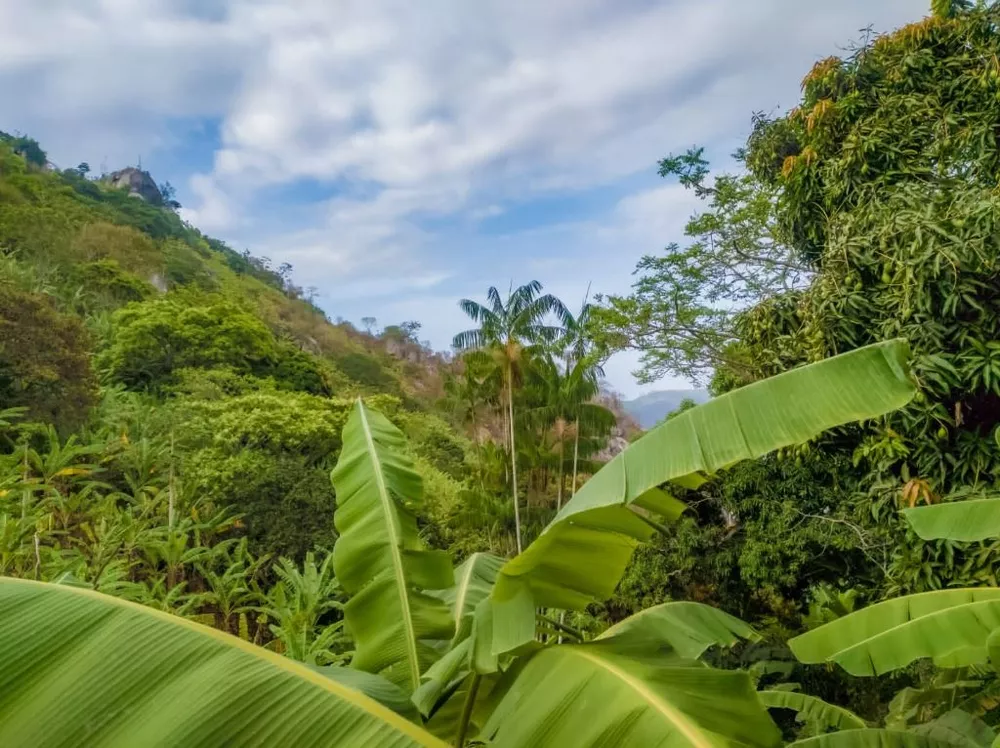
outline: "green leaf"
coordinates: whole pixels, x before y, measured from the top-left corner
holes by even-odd
[[[441,746],[436,738],[357,690],[319,674],[304,665],[221,632],[160,611],[85,589],[0,577],[0,745],[205,746],[228,745],[253,746],[294,745],[339,746]]]
[[[382,675],[411,693],[419,686],[420,673],[435,660],[437,654],[430,641],[452,639],[455,627],[445,602],[424,591],[450,587],[454,577],[447,552],[427,550],[420,539],[413,509],[422,498],[422,482],[404,451],[404,435],[383,416],[367,408],[358,400],[343,431],[343,450],[331,476],[338,498],[334,518],[339,537],[334,549],[334,570],[343,588],[351,597],[345,608],[345,622],[357,645],[351,667]]]
[[[482,600],[489,596],[495,582],[497,574],[506,560],[490,553],[479,552],[473,554],[454,570],[454,585],[438,593],[452,611],[456,626],[456,631],[452,646],[467,635],[471,625],[471,619],[475,609]]]
[[[446,693],[456,688],[474,670],[473,643],[469,638],[473,630],[476,608],[488,597],[504,559],[492,554],[479,552],[473,554],[454,570],[454,587],[434,593],[447,603],[456,622],[456,630],[448,651],[423,674],[420,685],[413,695],[413,701],[422,715],[429,717]],[[488,669],[492,670],[496,667],[491,662]]]
[[[847,730],[805,739],[789,744],[786,748],[956,748],[955,744],[938,739],[908,732],[880,729],[866,729],[862,730]]]
[[[919,537],[925,540],[943,539],[972,542],[1000,536],[1000,499],[978,499],[974,500],[958,501],[903,510],[906,520]]]
[[[913,733],[947,742],[957,748],[989,748],[996,737],[994,731],[984,722],[978,718],[959,709],[953,709],[940,717],[930,722],[910,728]]]
[[[862,609],[790,640],[789,645],[796,657],[803,663],[836,662],[852,675],[878,675],[900,668],[919,658],[930,657],[943,666],[962,666],[986,661],[986,642],[992,631],[1000,626],[1000,588],[974,588],[930,592],[893,599]]]
[[[915,391],[906,366],[908,345],[899,340],[870,346],[743,387],[683,413],[650,431],[598,471],[524,552],[504,564],[491,596],[494,609],[492,650],[496,655],[527,643],[534,635],[534,608],[541,607],[580,610],[591,602],[610,598],[638,543],[649,538],[653,529],[636,514],[636,508],[656,512],[663,504],[658,487],[669,481],[687,481],[784,446],[805,442],[833,426],[880,416],[909,402]]]
[[[709,647],[716,646],[730,647],[742,639],[756,641],[761,638],[753,629],[741,620],[713,607],[694,602],[678,601],[669,602],[640,611],[603,632],[597,639],[609,639],[619,636],[628,636],[634,639],[640,638],[666,645],[681,657],[688,659],[698,659]]]
[[[818,698],[797,692],[782,690],[767,690],[759,692],[760,701],[767,707],[789,709],[796,711],[797,720],[817,724],[823,732],[830,729],[840,730],[866,728],[865,722],[858,716],[846,709],[826,702]]]
[[[413,722],[419,722],[418,712],[410,698],[399,686],[378,675],[344,666],[322,666],[310,665],[306,663],[306,667],[334,681],[364,694],[409,720]]]
[[[500,748],[527,746],[685,746],[705,748],[724,746],[774,746],[780,744],[780,734],[753,690],[751,678],[744,672],[716,670],[672,655],[649,654],[623,636],[579,645],[560,645],[542,649],[527,662],[493,712],[479,737]]]

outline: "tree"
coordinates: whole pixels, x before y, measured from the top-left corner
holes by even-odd
[[[587,418],[581,420],[581,408],[595,398],[599,391],[599,379],[605,375],[599,361],[608,351],[606,338],[601,338],[601,345],[597,344],[594,332],[595,307],[588,302],[589,288],[578,315],[567,313],[565,317],[565,333],[561,342],[565,348],[566,362],[566,383],[570,399],[575,401],[574,411],[570,416],[574,422],[573,430],[574,444],[571,491],[576,492],[580,444],[581,428],[585,426],[599,426],[601,418],[589,423]],[[591,410],[592,415],[598,412]]]
[[[709,183],[708,164],[700,148],[660,161],[660,177],[678,176],[680,183],[708,205],[705,211],[690,218],[684,233],[694,241],[683,249],[677,242],[669,245],[662,256],[645,256],[634,271],[641,276],[628,296],[597,297],[600,304],[593,312],[592,333],[596,342],[612,350],[632,349],[641,352],[642,367],[637,374],[640,381],[648,383],[669,374],[704,381],[722,366],[741,372],[746,367],[738,346],[739,335],[735,327],[740,312],[764,299],[805,287],[813,268],[798,258],[783,239],[775,214],[776,191],[751,174],[717,176]],[[744,162],[747,156],[741,150],[735,157]]]
[[[518,495],[515,432],[514,391],[524,357],[534,345],[545,342],[554,342],[561,334],[563,328],[544,323],[547,315],[555,315],[560,322],[566,319],[567,310],[560,300],[550,294],[541,295],[542,286],[537,280],[508,291],[507,299],[503,300],[494,286],[487,291],[487,306],[465,298],[458,305],[480,327],[460,333],[454,337],[453,345],[458,351],[487,350],[495,358],[502,372],[502,380],[506,399],[511,467],[511,480],[515,517],[517,548],[521,550],[521,528]]]
[[[23,157],[28,164],[38,168],[44,168],[48,162],[47,156],[46,152],[42,149],[37,141],[27,136],[19,136],[12,139],[11,144],[14,152]]]
[[[176,190],[168,180],[159,186],[159,190],[162,197],[163,205],[175,211],[182,207],[180,203],[176,199]]]
[[[579,360],[567,371],[563,372],[561,363],[550,357],[544,357],[535,362],[529,375],[535,387],[539,390],[542,404],[529,415],[543,429],[552,429],[556,438],[557,462],[557,510],[562,508],[566,441],[572,438],[573,444],[571,491],[575,494],[580,450],[580,432],[585,429],[593,434],[608,433],[616,422],[615,415],[609,410],[593,401],[600,392],[593,364],[586,358]]]
[[[821,60],[804,79],[801,104],[784,116],[759,122],[748,143],[746,163],[755,177],[776,192],[776,222],[797,257],[817,270],[808,287],[795,294],[774,296],[746,312],[736,321],[741,348],[756,378],[875,341],[900,336],[911,341],[922,397],[892,418],[888,430],[860,433],[841,447],[860,461],[874,510],[869,513],[901,545],[889,574],[900,590],[915,591],[974,581],[986,573],[990,563],[962,547],[943,553],[942,543],[920,543],[899,524],[893,508],[913,486],[924,486],[931,500],[988,492],[1000,464],[991,433],[1000,425],[1000,312],[993,293],[1000,258],[995,227],[1000,208],[996,187],[1000,166],[995,127],[1000,111],[993,84],[1000,74],[993,57],[998,41],[996,4],[935,3],[935,15],[863,43],[849,57]]]
[[[82,162],[76,167],[76,171],[81,177],[85,177],[91,170],[89,164],[86,162]]]
[[[76,318],[60,313],[46,296],[20,292],[0,282],[0,405],[5,408],[26,407],[31,417],[56,423],[63,428],[74,428],[86,417],[88,409],[96,402],[96,381],[90,363],[90,339],[82,324]]]
[[[185,306],[170,297],[140,304],[130,304],[114,314],[112,339],[109,346],[98,355],[98,365],[114,380],[132,388],[158,388],[170,382],[175,371],[187,367],[209,368],[228,365],[239,373],[265,375],[276,362],[278,351],[272,334],[259,319],[233,305],[223,302],[197,306]]]
[[[374,330],[377,324],[377,320],[375,317],[367,316],[361,319],[361,323],[366,332],[370,335],[374,334]]]

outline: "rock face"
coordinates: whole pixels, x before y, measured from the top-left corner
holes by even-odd
[[[133,167],[129,167],[112,173],[108,178],[109,183],[116,188],[127,189],[130,195],[139,197],[155,205],[163,204],[163,197],[157,185],[149,173]]]

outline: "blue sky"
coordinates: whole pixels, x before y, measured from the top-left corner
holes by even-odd
[[[626,292],[636,260],[682,238],[683,223],[696,206],[689,192],[655,177],[657,159],[700,143],[721,168],[747,133],[752,111],[781,111],[795,104],[799,82],[814,61],[838,52],[869,25],[882,32],[923,16],[929,1],[677,0],[238,0],[35,0],[0,5],[0,130],[27,132],[40,140],[60,167],[84,161],[112,169],[137,162],[176,187],[186,220],[242,249],[293,265],[295,283],[318,288],[318,301],[333,318],[375,317],[383,325],[414,319],[423,323],[422,336],[441,349],[466,325],[455,305],[460,297],[482,298],[487,287],[537,279],[575,308],[587,292]],[[625,353],[607,366],[611,386],[631,397],[642,391],[629,375],[637,358]],[[667,379],[653,389],[688,385]]]

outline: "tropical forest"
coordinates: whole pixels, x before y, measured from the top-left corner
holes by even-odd
[[[445,352],[421,340],[420,320],[356,326],[317,304],[316,289],[296,286],[294,268],[214,239],[183,218],[174,190],[140,169],[97,174],[87,165],[57,168],[32,134],[0,134],[0,746],[335,746],[989,748],[1000,740],[1000,2],[935,0],[926,17],[886,33],[869,32],[802,74],[798,103],[788,111],[745,113],[748,136],[725,169],[714,167],[703,147],[649,155],[650,169],[699,204],[683,230],[637,264],[630,291],[560,300],[543,277],[501,278],[478,297],[454,300],[455,339]],[[708,388],[707,401],[685,400],[649,429],[639,426],[607,383],[604,366],[621,353],[636,354],[643,383],[677,376]]]

